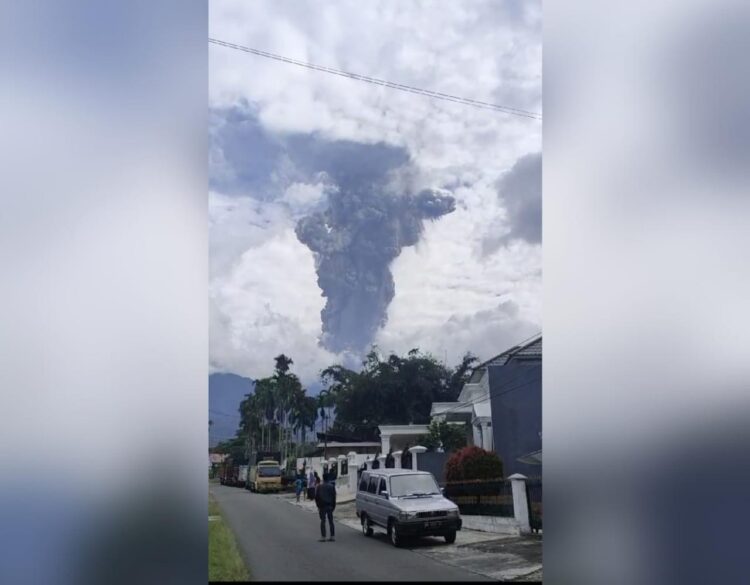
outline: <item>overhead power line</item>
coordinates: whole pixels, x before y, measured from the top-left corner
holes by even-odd
[[[235,414],[232,414],[214,410],[210,409],[209,408],[209,412],[212,414],[228,417],[236,418],[240,418],[241,416],[239,412]]]
[[[472,400],[460,403],[455,406],[438,413],[438,415],[450,414],[468,406],[472,406],[510,393],[527,387],[541,379],[541,374],[528,379],[528,378],[515,385],[506,384],[494,392],[486,392]],[[370,428],[380,425],[372,423],[364,424],[365,423],[346,422],[345,425],[349,427],[364,428]],[[522,379],[524,376],[516,376],[509,382],[516,382]]]
[[[541,374],[531,379],[529,379],[518,385],[507,387],[502,387],[500,392],[488,392],[470,401],[460,403],[456,406],[441,412],[437,415],[442,415],[457,411],[467,406],[472,406],[509,393],[516,390],[523,388],[541,379]]]
[[[538,113],[502,105],[452,95],[398,83],[318,65],[298,60],[209,37],[209,43],[218,45],[274,60],[296,65],[317,71],[331,74],[403,91],[461,104],[541,121],[543,116]]]

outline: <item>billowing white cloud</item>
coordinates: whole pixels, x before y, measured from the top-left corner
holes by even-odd
[[[291,225],[288,215],[280,205],[265,205],[249,197],[231,197],[210,191],[208,200],[209,206],[209,253],[211,279],[224,278],[233,268],[245,251],[260,246],[266,241]]]
[[[303,215],[320,209],[325,203],[328,193],[337,188],[321,179],[321,182],[309,183],[294,182],[286,189],[281,199],[282,202],[286,203],[295,215],[299,214]]]
[[[454,363],[468,350],[482,358],[488,358],[518,341],[539,331],[541,326],[541,247],[518,241],[485,258],[481,253],[486,224],[491,223],[490,217],[482,217],[481,208],[491,208],[497,192],[489,185],[483,193],[472,193],[473,207],[460,210],[428,226],[423,241],[416,247],[405,250],[394,263],[393,272],[397,287],[396,296],[390,307],[388,322],[377,338],[377,343],[382,349],[402,352],[415,347],[431,352]]]
[[[270,375],[274,364],[273,358],[282,352],[293,357],[296,371],[307,382],[317,377],[322,364],[332,363],[337,358],[319,347],[317,341],[321,334],[320,311],[323,306],[323,300],[315,284],[314,263],[311,252],[297,241],[292,228],[278,232],[258,246],[252,247],[240,255],[233,267],[220,277],[214,279],[210,285],[211,371],[227,371],[251,377]]]
[[[361,144],[383,143],[404,149],[410,160],[393,180],[394,189],[448,188],[456,198],[457,211],[428,224],[419,245],[404,250],[391,266],[396,288],[386,325],[375,340],[383,350],[402,350],[418,346],[455,361],[468,350],[487,358],[541,328],[541,247],[515,240],[486,255],[482,242],[498,237],[498,225],[507,230],[508,215],[496,183],[523,155],[541,150],[541,122],[433,99],[305,69],[210,44],[210,105],[215,112],[236,108],[250,112],[264,134],[280,141],[295,133],[322,140],[346,140]],[[541,111],[541,3],[487,0],[468,3],[374,1],[365,3],[345,0],[324,6],[317,2],[218,0],[210,3],[210,36],[294,58],[424,88],[533,111]],[[230,371],[251,376],[266,375],[272,365],[268,358],[282,351],[293,356],[298,370],[312,380],[320,369],[337,358],[319,348],[321,298],[311,252],[294,238],[293,227],[297,217],[325,205],[329,180],[301,175],[267,154],[275,148],[273,141],[230,156],[212,143],[211,166],[215,192],[211,198],[211,365],[214,371]],[[220,118],[215,127],[248,122]]]

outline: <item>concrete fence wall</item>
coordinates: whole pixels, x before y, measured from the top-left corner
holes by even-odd
[[[527,478],[520,474],[513,474],[508,479],[511,485],[513,501],[513,517],[474,515],[462,514],[463,526],[468,529],[514,535],[531,533],[530,514],[530,505],[526,483]],[[359,469],[364,465],[371,470],[374,456],[350,452],[347,457],[347,473],[342,475],[342,459],[337,458],[336,463],[339,474],[336,480],[336,488],[340,498],[344,500],[354,497],[357,490]],[[424,452],[422,447],[413,447],[413,469],[432,472],[441,485],[445,484],[444,467],[450,453]],[[322,477],[324,458],[307,458],[307,471],[312,468]],[[401,467],[401,458],[398,454],[395,458],[395,467]],[[304,459],[299,459],[297,463],[298,470],[302,467]],[[383,464],[384,455],[379,463]],[[329,466],[333,463],[329,460]]]
[[[497,499],[507,503],[508,498],[512,498],[512,506],[504,504],[497,506],[491,503],[486,506],[481,504],[463,506],[461,515],[464,528],[488,532],[517,535],[531,533],[532,529],[531,524],[529,494],[526,484],[527,478],[520,474],[514,474],[500,484]],[[477,491],[474,495],[471,481],[467,488],[453,486],[457,489],[448,488],[447,497],[453,498],[460,507],[465,499],[481,498],[486,496],[481,494],[482,482],[476,484]],[[497,507],[500,508],[500,513],[492,515],[482,513]],[[491,500],[495,498],[492,494],[488,494]],[[491,485],[499,482],[487,482]],[[508,482],[511,488],[508,491]],[[473,514],[469,512],[479,512]]]
[[[433,474],[440,486],[445,485],[445,472],[444,468],[446,462],[453,453],[437,452],[426,452],[418,455],[417,462],[417,468],[421,471],[427,471]]]
[[[511,518],[496,516],[472,515],[462,515],[463,528],[486,532],[513,535],[520,535],[521,531],[519,523],[515,518]]]

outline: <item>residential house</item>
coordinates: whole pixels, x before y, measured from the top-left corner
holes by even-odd
[[[503,462],[505,476],[520,473],[530,477],[541,477],[542,471],[542,336],[507,353],[503,359],[488,365],[487,374],[489,383],[494,449]]]
[[[496,419],[493,415],[496,391],[513,381],[507,374],[515,371],[520,364],[541,370],[542,336],[538,336],[511,348],[476,366],[461,391],[456,402],[437,402],[432,404],[431,419],[465,426],[467,433],[467,444],[481,447],[487,450],[495,450],[502,457],[513,453],[514,458],[526,456],[530,460],[537,456],[532,451],[541,450],[541,434],[536,442],[529,440],[528,434],[541,433],[541,380],[538,389],[523,397],[528,403],[523,411],[523,419],[516,417],[511,419],[513,410],[509,405],[516,396],[497,403],[503,405],[502,415]],[[380,427],[382,453],[387,453],[389,449],[399,450],[408,444],[413,445],[417,436],[427,434],[429,425],[384,425]],[[516,455],[516,446],[496,448],[498,438],[506,443],[516,433],[521,433],[525,440],[513,440],[513,445],[529,445],[529,451]],[[500,433],[495,431],[498,424],[506,425]],[[506,463],[506,469],[513,469],[515,465]],[[541,451],[537,457],[541,462]],[[532,397],[539,395],[538,401]]]

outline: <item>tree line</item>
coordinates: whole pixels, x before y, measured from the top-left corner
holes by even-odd
[[[323,387],[318,396],[308,396],[299,379],[290,369],[294,361],[283,353],[275,358],[275,368],[272,376],[256,380],[254,392],[246,396],[239,406],[241,418],[237,438],[220,444],[216,450],[222,452],[237,452],[243,442],[246,451],[265,450],[281,451],[282,457],[308,455],[302,451],[306,430],[314,430],[317,421],[333,413],[333,423],[327,432],[364,440],[379,441],[378,426],[388,424],[429,424],[432,402],[455,402],[478,359],[468,352],[455,367],[450,367],[418,349],[413,349],[403,356],[392,353],[384,357],[374,347],[366,356],[359,371],[337,364],[326,368],[319,374]],[[437,446],[441,437],[450,442],[450,448],[460,443],[459,433],[443,425],[424,438]]]

